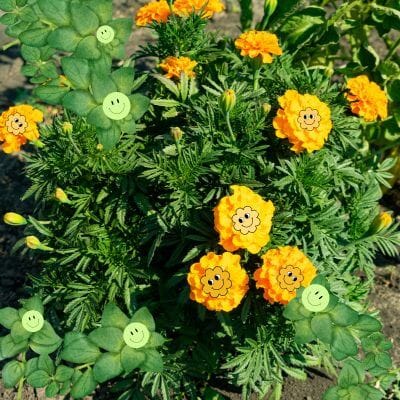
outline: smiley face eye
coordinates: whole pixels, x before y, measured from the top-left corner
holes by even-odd
[[[295,283],[298,279],[295,275],[292,279]]]
[[[118,105],[120,102],[118,97],[117,100]]]
[[[288,275],[290,277],[294,274],[292,272],[288,272],[287,276]]]
[[[209,284],[209,286],[213,286],[214,281],[211,279],[210,280],[209,279],[207,283]]]
[[[250,217],[250,215],[251,214],[247,213],[243,216],[247,219],[251,218]]]
[[[307,119],[307,115],[304,115],[303,118],[306,119]]]
[[[217,273],[214,277],[216,281],[219,281],[221,278],[222,277],[218,274]]]
[[[313,119],[313,115],[311,114],[308,116],[312,119]]]
[[[19,121],[19,119],[17,118],[14,120],[17,124]]]
[[[238,219],[239,223],[243,224],[241,223],[243,223],[243,219],[241,218]]]

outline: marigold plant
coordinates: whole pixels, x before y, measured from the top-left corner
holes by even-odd
[[[301,287],[307,287],[316,276],[317,270],[310,259],[300,250],[297,247],[286,246],[275,249],[268,250],[262,257],[263,262],[262,267],[256,270],[254,274],[254,278],[256,282],[256,287],[264,289],[264,298],[271,303],[278,302],[282,304],[286,304],[291,300],[296,297],[296,291]]]
[[[249,280],[245,269],[240,266],[240,256],[225,251],[221,256],[211,252],[201,258],[200,261],[191,266],[187,279],[190,286],[190,298],[195,301],[202,304],[208,309],[212,311],[224,311],[229,312],[239,305],[249,288],[248,284]]]
[[[168,19],[171,14],[171,7],[166,0],[160,0],[158,1],[150,2],[142,7],[138,10],[135,18],[137,26],[145,26],[151,24],[152,22],[163,23],[167,22]]]
[[[291,149],[297,153],[307,150],[309,152],[321,149],[328,138],[328,136],[332,129],[331,112],[328,105],[320,101],[316,96],[308,94],[303,95],[294,90],[288,90],[278,100],[281,107],[277,112],[277,114],[273,121],[273,125],[276,131],[276,136],[280,138],[287,138],[292,145]]]
[[[349,91],[346,96],[350,104],[352,112],[364,118],[368,122],[376,121],[379,117],[383,119],[387,118],[388,112],[388,98],[384,91],[374,82],[369,80],[369,78],[365,75],[354,77],[347,80],[347,88]]]
[[[233,195],[222,198],[214,209],[214,220],[215,228],[220,236],[220,244],[228,251],[234,251],[241,248],[247,249],[252,253],[258,253],[269,241],[269,234],[272,224],[272,219],[275,208],[271,201],[265,201],[261,196],[244,186],[232,185]]]
[[[212,18],[215,13],[221,12],[226,8],[221,0],[175,0],[173,4],[173,8],[175,13],[181,16],[186,17],[193,13],[200,13],[202,18]]]
[[[182,73],[187,75],[185,76],[192,78],[197,74],[192,70],[196,67],[197,63],[196,61],[192,60],[188,57],[175,57],[171,56],[166,58],[163,62],[158,65],[165,73],[166,71],[165,77],[170,78],[176,78],[180,79]]]

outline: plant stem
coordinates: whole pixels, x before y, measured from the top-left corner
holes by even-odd
[[[81,151],[76,144],[72,137],[72,134],[67,134],[67,136],[68,136],[71,143],[75,149],[80,155],[81,153]]]
[[[384,60],[385,61],[390,59],[395,53],[400,46],[400,36],[396,41],[391,47],[389,51]]]
[[[255,67],[254,72],[254,90],[258,90],[259,88],[259,83],[260,69],[259,67]]]
[[[230,119],[230,114],[228,111],[226,114],[226,121],[229,133],[230,133],[231,137],[234,140],[232,141],[236,141],[236,138],[231,126]]]
[[[2,47],[2,50],[5,51],[14,46],[20,44],[20,42],[17,38],[16,40],[10,42],[6,44]]]

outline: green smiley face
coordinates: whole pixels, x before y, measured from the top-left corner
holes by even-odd
[[[146,345],[150,337],[150,333],[148,329],[144,324],[137,322],[133,322],[128,325],[125,329],[123,334],[123,338],[125,342],[129,347],[137,349],[142,347]]]
[[[329,303],[330,299],[330,295],[328,291],[324,286],[317,284],[312,284],[304,289],[302,296],[302,303],[306,309],[312,312],[320,312],[326,309]]]
[[[104,114],[109,118],[113,120],[119,120],[123,119],[128,116],[131,109],[131,104],[129,99],[124,93],[120,92],[113,92],[108,94],[104,100],[102,105]]]
[[[97,36],[98,41],[104,44],[108,44],[108,43],[112,42],[115,36],[115,33],[113,28],[107,25],[104,25],[99,27],[96,33],[96,38]]]
[[[37,332],[41,330],[44,324],[44,319],[41,313],[37,311],[33,310],[32,310],[25,313],[22,318],[22,324],[23,328],[29,332]]]

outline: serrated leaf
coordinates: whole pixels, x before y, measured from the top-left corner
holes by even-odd
[[[101,327],[92,331],[89,335],[89,339],[99,347],[107,351],[112,352],[116,352],[114,353],[120,352],[125,343],[123,339],[123,332],[121,329],[114,327]]]
[[[120,68],[114,71],[111,76],[119,91],[128,95],[131,93],[132,86],[134,77],[134,69],[130,67],[123,67],[125,68]]]
[[[359,317],[359,314],[355,311],[346,305],[342,303],[338,303],[334,309],[330,311],[329,315],[330,315],[334,323],[341,326],[348,326],[354,324],[358,321]]]
[[[31,62],[36,62],[40,60],[41,54],[40,50],[38,48],[25,45],[22,45],[21,48],[21,52],[22,56],[26,61]]]
[[[40,331],[33,333],[32,337],[31,338],[32,341],[39,345],[48,346],[53,346],[57,345],[59,346],[61,344],[62,340],[56,333],[51,325],[46,321],[45,320],[43,327]]]
[[[150,103],[150,99],[147,97],[143,95],[139,94],[135,94],[130,96],[129,97],[131,104],[131,113],[135,121],[139,120],[147,111],[149,109]]]
[[[332,346],[341,352],[349,356],[355,356],[358,352],[358,348],[354,338],[351,334],[346,328],[338,327],[333,327],[333,339]]]
[[[149,311],[147,307],[143,307],[136,311],[130,320],[130,322],[138,322],[143,324],[148,328],[150,332],[154,332],[155,330],[155,322],[153,317]]]
[[[74,373],[74,369],[63,365],[59,365],[56,370],[56,372],[54,378],[59,382],[65,382],[71,379]]]
[[[71,90],[67,87],[61,86],[45,85],[47,86],[40,86],[34,89],[34,93],[38,98],[49,104],[55,105],[59,105],[62,101],[63,97]]]
[[[88,123],[89,123],[102,129],[108,129],[110,128],[112,124],[110,119],[105,115],[103,111],[103,107],[101,105],[96,107],[89,113],[89,114],[87,118]]]
[[[19,38],[23,44],[34,47],[38,47],[45,46],[47,42],[47,39],[51,31],[47,28],[34,28],[36,29],[32,29],[22,32],[19,36]]]
[[[85,335],[67,334],[64,343],[64,347],[61,353],[61,358],[67,361],[78,364],[92,363],[95,362],[100,355],[101,354],[99,348],[92,343]]]
[[[69,16],[68,7],[68,3],[63,0],[38,0],[37,3],[40,9],[49,21],[53,23],[58,26],[65,26],[69,25],[70,20]]]
[[[86,396],[91,394],[95,389],[97,385],[97,383],[94,378],[92,369],[87,369],[72,387],[71,392],[71,396],[75,398],[82,398]]]
[[[161,354],[159,353],[155,350],[146,350],[145,355],[145,361],[140,365],[140,369],[143,371],[149,372],[160,373],[162,372],[164,368],[163,361]]]
[[[322,313],[318,313],[311,319],[311,328],[316,337],[325,343],[331,344],[333,339],[333,327],[332,322],[328,314]]]
[[[121,363],[121,357],[119,353],[106,353],[101,355],[101,356],[96,362],[93,368],[94,377],[99,383],[103,383],[120,375],[123,371]]]
[[[3,367],[2,372],[2,381],[4,385],[5,388],[12,388],[17,385],[18,382],[23,378],[24,374],[24,364],[15,360],[9,362]]]
[[[353,385],[357,385],[363,382],[365,378],[365,372],[363,368],[361,363],[355,360],[348,360],[344,365],[340,373],[338,379],[338,385],[344,388],[347,388]]]
[[[23,341],[16,343],[13,341],[11,335],[7,335],[3,337],[0,343],[0,345],[1,355],[3,359],[5,358],[9,358],[13,357],[19,353],[24,352],[26,351],[28,347],[28,343],[27,341]]]
[[[87,60],[74,57],[62,57],[61,64],[65,75],[75,89],[88,89],[90,85],[90,71],[89,64]]]
[[[53,381],[46,387],[45,394],[47,398],[51,398],[55,397],[58,393],[59,392],[60,386],[58,383]]]
[[[81,90],[75,90],[66,94],[63,98],[62,103],[64,107],[74,112],[80,116],[87,116],[97,105],[92,97],[88,92]]]
[[[52,47],[56,49],[68,52],[74,51],[78,44],[82,39],[75,30],[69,27],[61,27],[54,30],[48,37],[48,44]]]
[[[83,4],[75,3],[71,10],[72,24],[81,36],[85,36],[95,33],[99,25],[99,20],[97,16],[90,8]]]
[[[79,58],[92,59],[98,59],[101,55],[101,53],[97,46],[98,43],[96,38],[93,36],[87,36],[79,42],[74,52],[74,56],[75,56]]]
[[[6,328],[11,329],[14,323],[20,319],[19,316],[18,311],[14,308],[9,307],[5,307],[5,308],[0,309],[0,324]]]
[[[105,150],[110,150],[114,148],[119,141],[120,140],[121,132],[118,128],[117,126],[113,125],[111,128],[107,129],[100,129],[100,128],[96,130],[96,133],[99,143],[102,144]]]
[[[15,343],[28,340],[28,339],[32,334],[33,333],[27,331],[22,325],[22,321],[18,320],[13,325],[10,333],[12,338]]]
[[[34,372],[27,377],[27,381],[29,385],[33,386],[35,388],[41,388],[46,386],[50,383],[51,379],[47,372],[40,370]]]
[[[315,335],[311,329],[310,321],[308,319],[304,319],[304,320],[295,321],[294,324],[296,335],[295,333],[294,341],[298,344],[303,344],[308,343],[316,339]]]
[[[382,328],[382,324],[375,318],[368,315],[361,315],[359,319],[353,326],[354,329],[365,332],[379,332]]]
[[[125,346],[122,351],[121,354],[121,361],[123,369],[128,373],[132,372],[134,369],[139,368],[141,364],[145,361],[145,356],[144,352]]]

